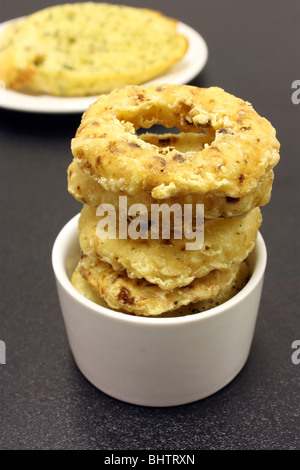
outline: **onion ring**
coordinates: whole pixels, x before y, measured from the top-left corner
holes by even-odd
[[[113,90],[109,95],[103,95],[83,114],[81,123],[71,143],[72,153],[80,168],[95,179],[105,190],[135,195],[145,191],[156,199],[163,199],[191,194],[220,194],[230,198],[240,198],[256,190],[261,179],[279,162],[279,143],[274,129],[269,121],[259,115],[249,103],[232,95],[217,87],[202,88],[186,85],[163,85],[130,86]],[[154,125],[162,125],[168,128],[176,127],[182,132],[204,132],[206,137],[204,148],[197,151],[180,152],[171,146],[163,149],[140,139],[136,132],[140,128],[148,129]]]
[[[186,238],[169,240],[159,239],[133,239],[129,238],[123,239],[100,239],[95,231],[100,218],[96,214],[96,208],[85,205],[81,212],[78,227],[80,247],[84,254],[91,258],[98,259],[109,264],[117,271],[126,271],[126,275],[130,278],[145,279],[149,282],[157,285],[162,289],[169,290],[187,285],[197,278],[205,276],[212,270],[225,270],[238,263],[245,260],[254,247],[259,227],[262,220],[260,209],[256,207],[243,218],[227,219],[217,219],[206,221],[204,225],[204,243],[202,248],[197,250],[185,250]]]
[[[213,299],[224,290],[230,289],[239,275],[240,268],[239,264],[234,265],[226,271],[213,271],[201,279],[197,279],[187,286],[168,291],[160,289],[157,285],[150,284],[145,279],[131,279],[127,277],[125,273],[115,271],[110,265],[99,260],[91,258],[83,254],[80,259],[77,269],[81,275],[89,284],[94,292],[100,296],[111,308],[133,314],[145,316],[157,316],[163,313],[172,311],[195,302],[206,301]],[[79,280],[74,277],[73,282],[74,288]]]
[[[221,193],[191,194],[184,196],[175,196],[171,198],[164,199],[163,202],[169,205],[176,204],[184,205],[185,204],[204,204],[204,213],[206,219],[212,219],[221,217],[228,218],[239,217],[244,215],[256,207],[260,207],[266,205],[270,200],[274,175],[273,170],[268,170],[258,183],[255,189],[240,198],[234,198],[226,196]],[[125,193],[108,191],[101,186],[95,179],[80,169],[76,161],[74,159],[68,167],[68,191],[75,199],[82,203],[92,206],[98,206],[105,203],[113,205],[117,211],[119,198]],[[162,200],[152,198],[150,192],[142,191],[135,195],[127,195],[129,206],[137,203],[145,205],[149,212],[152,203],[161,204]]]

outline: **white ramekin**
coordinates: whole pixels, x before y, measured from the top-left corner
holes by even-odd
[[[103,392],[115,398],[132,404],[157,407],[181,405],[202,399],[218,391],[235,378],[244,365],[248,357],[253,337],[260,301],[267,256],[265,243],[259,232],[255,247],[249,258],[252,274],[247,284],[240,292],[227,302],[206,312],[178,318],[145,318],[124,314],[95,304],[80,294],[71,284],[68,271],[69,262],[79,256],[78,225],[79,213],[65,225],[58,235],[53,246],[52,261],[60,303],[70,347],[76,363],[83,374],[91,383]]]

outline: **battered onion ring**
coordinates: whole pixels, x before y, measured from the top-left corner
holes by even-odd
[[[236,295],[247,283],[249,279],[250,271],[247,261],[242,261],[239,266],[235,277],[233,278],[232,282],[219,291],[219,293],[213,298],[189,304],[174,311],[166,312],[160,316],[165,317],[184,316],[206,311],[218,306],[222,304],[230,299]]]
[[[127,277],[125,273],[115,271],[110,265],[99,260],[91,258],[82,254],[77,268],[82,276],[98,294],[111,308],[123,311],[137,315],[150,316],[155,316],[160,315],[165,312],[169,312],[192,303],[215,298],[223,289],[227,289],[232,286],[238,275],[240,265],[237,264],[225,271],[213,271],[201,279],[197,279],[187,286],[168,291],[160,289],[157,285],[149,284],[145,279],[131,279]]]
[[[268,170],[258,183],[256,188],[241,198],[226,197],[225,195],[220,193],[192,194],[185,196],[175,196],[171,198],[164,199],[163,202],[169,205],[176,204],[184,205],[185,204],[204,204],[204,213],[206,219],[212,219],[222,217],[229,218],[243,216],[255,207],[266,205],[270,200],[274,175],[273,170]],[[68,191],[75,199],[82,203],[92,206],[98,206],[105,203],[113,205],[117,211],[119,200],[119,196],[124,196],[124,193],[118,192],[107,191],[93,178],[80,169],[76,161],[74,159],[69,166],[68,171]],[[128,206],[139,203],[145,205],[149,212],[151,208],[151,204],[155,203],[160,204],[162,200],[152,198],[150,193],[141,190],[141,193],[132,196],[127,195]]]
[[[240,198],[256,189],[263,176],[275,166],[279,159],[279,143],[276,138],[275,130],[267,120],[256,113],[250,104],[216,87],[204,89],[186,85],[163,85],[131,86],[120,89],[116,89],[107,95],[103,95],[83,114],[81,123],[71,144],[72,153],[80,168],[101,184],[105,189],[116,192],[122,191],[131,195],[136,195],[143,191],[150,193],[153,198],[164,199],[177,195],[217,193],[232,198]],[[181,153],[171,147],[162,149],[139,138],[136,132],[139,128],[149,128],[156,124],[169,128],[176,127],[183,132],[206,132],[207,143],[203,150]]]
[[[176,303],[176,309],[168,312],[164,312],[155,316],[164,317],[176,317],[194,314],[195,313],[206,311],[223,303],[231,298],[239,292],[244,287],[248,280],[249,276],[249,268],[247,262],[244,261],[239,265],[235,275],[230,282],[221,289],[216,296],[210,299],[200,301],[178,308]],[[72,275],[71,281],[76,290],[89,300],[106,308],[110,308],[110,307],[101,296],[99,292],[99,288],[94,288],[80,273],[78,264]],[[117,308],[114,309],[125,313],[129,313],[124,310]],[[105,297],[108,298],[108,293]],[[123,309],[123,304],[121,306]]]
[[[78,226],[80,247],[85,254],[92,258],[97,258],[109,264],[117,271],[125,270],[129,278],[143,278],[152,283],[157,285],[162,289],[169,290],[187,285],[197,278],[205,276],[212,270],[226,270],[234,264],[244,261],[254,247],[259,227],[262,220],[260,209],[256,207],[243,218],[227,219],[216,219],[204,222],[204,243],[202,248],[197,250],[186,250],[185,246],[188,240],[184,238],[167,240],[161,239],[105,239],[101,240],[96,233],[96,228],[100,218],[96,214],[96,208],[85,205],[82,210]]]

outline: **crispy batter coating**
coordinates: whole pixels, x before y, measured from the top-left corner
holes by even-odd
[[[160,315],[156,315],[156,317],[178,317],[206,311],[227,301],[235,295],[244,287],[248,280],[249,276],[249,268],[247,262],[243,261],[239,266],[234,277],[233,277],[231,282],[221,289],[217,295],[207,300],[203,300],[180,307],[170,311],[161,313]],[[101,296],[98,289],[95,289],[80,273],[78,264],[72,275],[71,281],[76,290],[89,300],[99,305],[109,308],[110,307]],[[133,313],[131,312],[126,312],[123,308],[123,303],[118,309],[114,308],[116,310],[125,313]],[[146,315],[150,317],[154,315]]]
[[[268,170],[258,182],[257,187],[242,197],[238,198],[228,197],[221,193],[191,194],[184,196],[176,196],[162,200],[156,199],[152,197],[150,192],[142,191],[135,195],[127,195],[128,206],[139,203],[145,205],[149,212],[153,203],[158,204],[165,203],[169,205],[178,204],[182,206],[185,204],[204,204],[204,212],[206,220],[221,217],[229,218],[242,216],[254,208],[260,206],[266,205],[270,200],[274,175],[273,170]],[[117,208],[119,200],[119,196],[125,196],[123,192],[117,192],[108,191],[91,176],[80,169],[76,161],[74,159],[69,166],[67,175],[68,183],[68,191],[73,197],[82,203],[92,206],[98,206],[105,203],[111,204]],[[179,138],[172,136],[173,140]]]
[[[188,304],[188,305],[180,307],[180,308],[170,312],[166,312],[160,315],[160,317],[176,317],[195,314],[196,313],[204,312],[220,305],[227,301],[233,297],[244,288],[249,279],[250,275],[250,270],[247,261],[240,262],[237,272],[231,283],[224,287],[217,295],[210,299]]]
[[[71,276],[71,281],[72,285],[76,288],[76,290],[89,300],[95,303],[104,307],[109,308],[108,304],[102,298],[97,292],[89,283],[80,273],[79,270],[79,266],[77,265]]]
[[[217,193],[230,198],[239,198],[256,191],[265,174],[274,168],[279,159],[279,146],[273,126],[264,118],[258,115],[251,105],[217,87],[201,88],[185,85],[163,85],[130,86],[114,90],[110,94],[101,96],[83,115],[81,123],[71,145],[73,155],[81,170],[94,178],[106,190],[134,195],[145,191],[156,199],[163,199],[190,194],[210,194]],[[136,132],[140,128],[150,129],[152,125],[162,125],[168,128],[177,127],[180,131],[197,133],[205,132],[206,142],[203,149],[180,152],[172,146],[162,148],[141,139]]]
[[[244,261],[254,247],[259,227],[262,220],[260,209],[255,208],[243,218],[229,219],[215,219],[204,222],[204,243],[201,249],[195,250],[186,250],[187,238],[177,239],[172,238],[168,240],[160,239],[131,239],[100,239],[95,231],[100,218],[96,214],[96,208],[85,205],[82,210],[78,225],[80,245],[82,251],[91,258],[97,258],[109,264],[117,271],[125,270],[129,278],[145,279],[149,282],[156,284],[162,289],[168,290],[187,285],[197,278],[205,276],[212,270],[226,270],[234,264]]]
[[[0,79],[5,82],[7,88],[60,96],[73,96],[96,95],[109,92],[114,88],[130,84],[140,84],[159,76],[183,57],[187,50],[188,44],[187,38],[177,32],[177,20],[169,18],[154,10],[102,3],[90,2],[58,5],[38,11],[9,26],[0,37]]]
[[[195,280],[187,286],[179,288],[173,289],[169,291],[161,289],[156,285],[150,283],[143,279],[129,279],[124,272],[115,271],[109,264],[82,254],[78,266],[78,270],[81,275],[106,303],[113,309],[121,310],[127,312],[137,315],[148,316],[155,316],[160,315],[165,312],[169,312],[191,303],[212,299],[224,289],[228,289],[235,281],[238,275],[239,269],[239,264],[234,265],[226,271],[220,271],[216,270],[211,272],[206,276]]]

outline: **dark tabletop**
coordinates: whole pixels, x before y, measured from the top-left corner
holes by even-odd
[[[300,78],[300,49],[299,34],[300,4],[298,0],[279,1],[269,0],[234,0],[184,1],[170,0],[128,1],[127,5],[151,7],[177,18],[197,30],[206,40],[210,52],[206,67],[190,84],[200,86],[216,85],[252,103],[256,110],[273,123],[281,145],[281,160],[276,168],[271,202],[262,210],[264,219],[261,229],[268,249],[268,262],[263,293],[250,356],[243,370],[228,386],[212,396],[189,405],[167,408],[150,408],[130,405],[109,397],[91,385],[80,373],[71,356],[58,300],[51,262],[52,245],[60,228],[82,208],[67,192],[66,169],[71,160],[70,143],[82,115],[37,114],[0,109],[0,232],[1,293],[0,339],[6,345],[6,364],[0,364],[0,449],[82,449],[131,450],[282,449],[293,450],[300,449],[300,363],[300,353],[294,355],[298,361],[292,361],[293,341],[300,341],[299,305],[300,301],[299,237],[300,145],[300,105],[292,102],[292,83]],[[60,2],[41,0],[10,0],[1,4],[0,21],[8,20]]]

